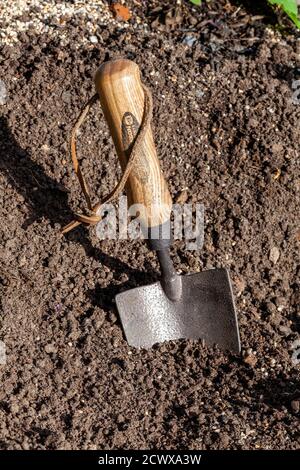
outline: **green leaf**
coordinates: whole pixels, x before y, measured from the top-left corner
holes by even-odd
[[[282,7],[285,11],[288,11],[292,13],[297,15],[297,1],[295,0],[269,0],[269,3],[278,5]]]
[[[196,5],[201,5],[202,1],[203,0],[190,0],[190,2]]]
[[[277,5],[281,7],[292,20],[297,27],[300,28],[300,20],[298,17],[298,10],[297,1],[295,0],[268,0],[270,4]]]

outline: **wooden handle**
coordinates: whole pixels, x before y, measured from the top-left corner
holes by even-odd
[[[95,83],[103,111],[109,127],[115,145],[122,169],[126,167],[131,148],[141,123],[144,111],[144,91],[141,84],[139,67],[134,62],[124,59],[105,62],[96,72]],[[144,207],[139,208],[140,218],[147,227],[155,227],[169,221],[172,202],[167,186],[161,171],[154,143],[151,129],[149,128],[145,135],[126,186],[127,195],[130,204],[140,204]]]

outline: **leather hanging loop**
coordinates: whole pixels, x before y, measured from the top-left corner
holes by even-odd
[[[71,133],[70,145],[70,149],[73,166],[85,198],[89,213],[87,214],[75,214],[74,220],[65,226],[61,231],[64,235],[81,224],[88,225],[96,225],[101,219],[98,213],[102,205],[112,201],[118,197],[123,190],[133,167],[140,152],[140,148],[145,135],[150,125],[152,117],[153,105],[151,93],[149,89],[144,85],[142,85],[144,91],[145,97],[144,111],[142,121],[131,150],[128,161],[122,176],[115,188],[102,200],[92,205],[89,187],[82,173],[77,156],[76,145],[76,139],[78,131],[85,119],[91,107],[98,99],[98,94],[93,95],[84,106],[78,118],[75,123]]]

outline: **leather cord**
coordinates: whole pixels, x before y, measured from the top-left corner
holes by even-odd
[[[102,219],[98,213],[101,206],[114,200],[118,197],[123,190],[133,167],[139,154],[141,145],[145,135],[151,123],[153,107],[151,92],[146,86],[142,84],[145,97],[144,109],[142,121],[133,144],[126,166],[121,178],[113,190],[100,201],[95,204],[91,203],[91,194],[87,183],[83,175],[77,158],[76,143],[76,137],[79,129],[86,117],[91,107],[98,99],[98,94],[93,95],[83,108],[72,129],[70,143],[70,149],[73,166],[76,174],[88,208],[88,213],[84,214],[74,214],[74,219],[61,230],[64,235],[81,224],[89,226],[97,224]]]

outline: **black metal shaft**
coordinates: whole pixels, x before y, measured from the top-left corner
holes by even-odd
[[[182,292],[181,278],[176,272],[172,260],[170,256],[170,252],[169,248],[166,248],[156,251],[159,261],[161,269],[162,275],[161,283],[164,290],[168,298],[173,301],[177,301],[181,298]]]
[[[174,266],[173,262],[170,256],[170,252],[169,248],[167,248],[156,251],[160,265],[162,274],[162,277],[166,279],[171,278],[172,278],[177,275]]]
[[[176,273],[170,254],[171,237],[170,230],[170,221],[166,221],[164,224],[154,227],[148,228],[148,240],[150,249],[156,252],[159,260],[162,276],[161,283],[165,293],[171,301],[176,301],[180,299],[182,292],[181,277]]]

